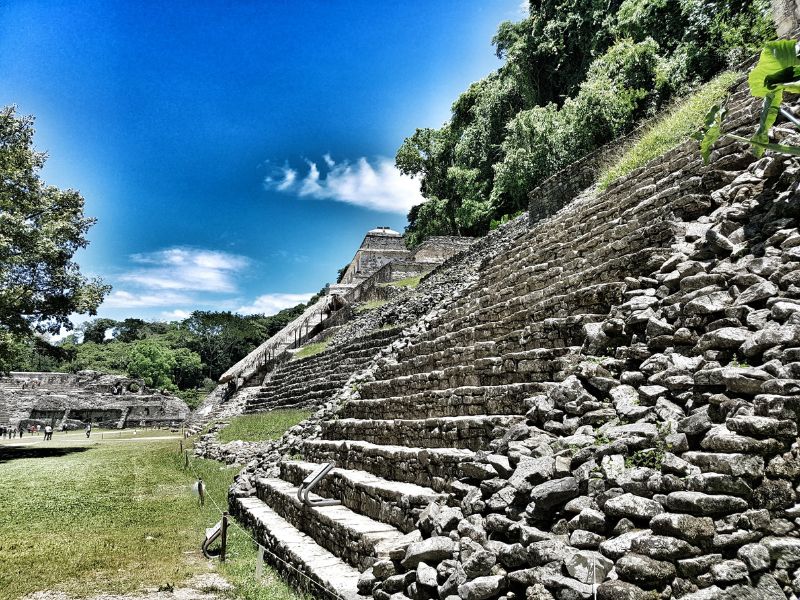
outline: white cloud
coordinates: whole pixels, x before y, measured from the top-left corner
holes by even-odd
[[[160,316],[164,319],[171,321],[179,320],[183,320],[191,316],[192,313],[189,311],[178,309],[174,309],[176,310],[162,312]]]
[[[124,290],[114,290],[103,302],[103,308],[121,308],[125,309],[134,308],[148,308],[169,306],[177,304],[186,304],[192,300],[185,295],[172,292],[164,292],[156,293],[150,292],[138,293],[134,293]]]
[[[264,185],[281,191],[285,191],[293,187],[295,183],[297,175],[297,171],[289,167],[287,162],[283,167],[272,169],[273,173],[265,178]],[[270,161],[268,160],[263,163],[268,167],[270,166]]]
[[[414,178],[401,174],[390,158],[378,157],[372,165],[364,156],[353,163],[348,161],[336,162],[327,153],[322,157],[328,170],[323,178],[316,163],[307,160],[308,172],[301,180],[297,180],[298,172],[287,165],[278,168],[265,178],[264,185],[266,189],[290,193],[303,197],[331,200],[348,203],[378,211],[406,214],[411,207],[424,201],[419,189],[419,182]]]
[[[135,262],[147,266],[132,270],[120,276],[119,280],[152,290],[186,290],[208,292],[236,292],[234,275],[246,267],[249,263],[248,259],[242,256],[216,251],[188,248],[171,248],[150,253],[132,255],[131,259]]]
[[[236,312],[243,314],[263,314],[269,316],[277,313],[281,310],[292,307],[298,304],[307,302],[315,294],[311,293],[302,294],[280,293],[259,295],[250,305],[241,306]]]

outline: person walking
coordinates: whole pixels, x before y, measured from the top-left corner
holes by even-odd
[[[91,423],[88,423],[86,426],[85,430],[86,438],[88,439],[90,436],[92,428]]]
[[[52,428],[50,425],[46,425],[44,432],[45,430],[44,440],[47,441],[52,439]]]

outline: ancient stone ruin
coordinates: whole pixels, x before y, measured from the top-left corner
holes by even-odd
[[[148,389],[141,380],[89,371],[76,373],[24,372],[11,372],[8,377],[0,377],[0,424],[26,427],[30,425],[50,425],[58,429],[81,428],[90,423],[97,426],[113,428],[155,426],[175,427],[180,425],[190,413],[184,401],[179,398]]]
[[[251,529],[278,569],[317,597],[388,600],[467,599],[633,599],[797,598],[800,594],[800,457],[797,432],[800,409],[800,160],[776,156],[756,160],[747,148],[729,140],[720,144],[705,167],[693,142],[687,142],[600,191],[590,186],[553,214],[517,219],[443,262],[423,278],[419,286],[329,329],[329,349],[307,359],[275,363],[239,405],[248,410],[316,403],[320,410],[277,442],[262,444],[235,462],[249,461],[230,491],[230,509]],[[760,109],[743,84],[734,91],[724,129],[750,133]],[[310,507],[296,497],[300,483],[326,461],[336,466],[310,496],[338,500],[336,506]],[[774,130],[779,141],[800,142],[796,129],[782,124]],[[569,186],[569,172],[557,176]]]
[[[431,238],[411,251],[407,250],[401,234],[386,227],[379,227],[369,231],[337,284],[329,285],[326,294],[300,316],[225,372],[220,379],[221,384],[192,415],[187,424],[191,431],[199,431],[212,421],[220,428],[233,416],[246,412],[266,411],[276,408],[303,408],[321,404],[355,372],[363,368],[378,351],[399,337],[402,331],[401,323],[410,323],[425,314],[438,300],[464,281],[457,281],[462,272],[449,272],[447,281],[427,275],[459,256],[475,242],[474,238],[442,236]],[[295,352],[305,345],[322,342],[328,345],[325,351],[315,356],[294,360]],[[225,458],[228,462],[244,462],[241,452],[258,452],[259,444],[241,445],[234,446],[238,455]],[[223,457],[214,444],[202,443],[198,448],[198,455],[219,459]],[[416,277],[430,279],[421,285],[422,294],[396,283]],[[360,308],[375,300],[380,308],[361,312]]]

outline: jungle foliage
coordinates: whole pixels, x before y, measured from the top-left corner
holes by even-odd
[[[450,120],[437,129],[418,129],[397,149],[396,164],[402,173],[418,176],[425,202],[410,209],[406,240],[412,247],[429,235],[482,235],[493,223],[527,208],[527,193],[546,177],[603,144],[628,131],[677,96],[685,94],[730,65],[739,63],[773,34],[768,0],[529,0],[529,17],[516,23],[502,22],[492,43],[504,63],[499,69],[472,85],[453,103]]]

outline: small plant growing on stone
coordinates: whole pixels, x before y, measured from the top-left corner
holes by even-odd
[[[606,435],[604,434],[600,434],[595,437],[595,440],[594,445],[599,446],[610,444],[611,442],[610,438]]]
[[[656,470],[660,470],[667,451],[671,451],[671,446],[666,439],[668,435],[672,433],[672,423],[666,422],[658,427],[658,434],[655,440],[653,448],[647,448],[637,451],[626,457],[625,464],[627,468],[642,467]]]
[[[626,458],[625,462],[627,468],[640,467],[652,468],[656,470],[660,470],[666,452],[660,448],[650,448],[648,449],[643,449],[635,452]]]
[[[745,361],[741,361],[741,362],[735,357],[730,361],[729,366],[739,368],[748,368],[750,365]]]

